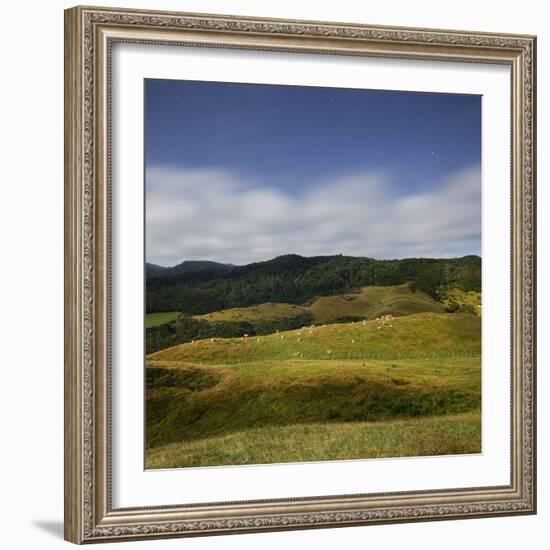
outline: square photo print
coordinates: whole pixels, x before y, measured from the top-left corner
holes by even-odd
[[[146,469],[154,469],[471,454],[481,451],[481,95],[469,95],[318,87],[145,79],[145,285]]]

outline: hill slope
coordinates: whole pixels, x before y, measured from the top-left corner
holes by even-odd
[[[146,415],[147,423],[146,432],[148,448],[173,442],[194,440],[264,426],[276,426],[330,422],[351,422],[426,415],[451,414],[479,409],[481,376],[479,357],[467,358],[395,361],[277,361],[252,363],[236,366],[200,366],[190,363],[172,363],[150,362],[146,370],[147,392]]]
[[[369,319],[373,319],[382,315],[389,314],[396,316],[408,315],[416,313],[426,312],[443,313],[445,309],[443,305],[421,291],[412,291],[407,284],[397,286],[373,286],[363,288],[361,292],[357,294],[321,297],[315,300],[308,309],[316,321],[326,323],[349,317],[363,317]]]
[[[253,361],[271,359],[313,358],[317,359],[344,356],[361,353],[366,355],[376,353],[388,354],[420,352],[469,351],[479,352],[481,348],[481,318],[466,314],[449,314],[421,313],[392,319],[391,323],[381,325],[377,320],[305,328],[253,338],[214,338],[183,344],[165,349],[149,355],[148,359],[163,361],[219,362],[228,361]]]
[[[247,321],[251,322],[267,320],[276,320],[293,318],[310,314],[307,306],[301,306],[296,304],[280,303],[273,303],[269,302],[252,306],[240,308],[231,308],[200,315],[195,315],[194,318],[212,322],[227,321]]]
[[[440,313],[444,312],[444,305],[421,291],[412,291],[408,285],[388,286],[365,287],[358,293],[321,297],[317,298],[309,305],[302,306],[294,304],[268,303],[242,308],[233,308],[201,315],[194,317],[212,322],[225,321],[256,321],[286,319],[301,316],[310,316],[315,323],[327,323],[334,322],[348,318],[362,318],[373,319],[385,314],[400,316],[423,312],[429,312]]]
[[[460,452],[479,452],[480,441],[481,359],[481,318],[471,314],[419,313],[390,319],[305,327],[260,337],[209,338],[172,347],[147,355],[146,382],[146,434],[148,467],[172,467],[254,463],[275,461],[344,459],[383,456],[406,456]],[[337,439],[344,430],[350,444],[343,447],[321,444],[319,437]],[[412,417],[438,417],[415,422]],[[451,416],[468,412],[468,418]],[[379,421],[387,423],[376,429]]]

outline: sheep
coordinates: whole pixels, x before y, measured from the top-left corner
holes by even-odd
[[[392,327],[393,316],[390,314],[386,314],[378,318],[376,318],[377,323],[378,321],[378,326],[377,328],[379,329],[387,324],[391,327]]]

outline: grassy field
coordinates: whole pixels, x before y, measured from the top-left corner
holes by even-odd
[[[276,426],[317,423],[381,421],[403,418],[452,414],[480,410],[481,373],[479,356],[452,359],[357,361],[351,360],[251,362],[237,366],[203,365],[148,360],[147,373],[146,432],[148,449],[176,442],[185,442],[254,429],[270,429]]]
[[[480,453],[481,449],[481,431],[480,412],[474,411],[455,415],[374,422],[355,422],[351,423],[337,422],[264,427],[235,432],[220,436],[170,444],[149,450],[146,457],[146,467],[150,469],[226,465],[263,464],[272,463],[419,456]]]
[[[363,317],[371,320],[385,314],[396,316],[409,315],[424,312],[442,313],[444,309],[441,303],[437,302],[426,294],[420,291],[413,292],[407,284],[397,286],[373,286],[363,288],[360,293],[355,294],[321,297],[317,299],[308,307],[316,322],[328,323],[339,318],[352,317]]]
[[[178,319],[177,318],[180,312],[175,311],[171,312],[151,313],[146,315],[146,328],[150,328],[161,325],[170,321]]]
[[[423,312],[385,321],[373,320],[312,326],[258,337],[211,338],[167,348],[147,356],[146,381],[146,460],[150,468],[281,462],[468,453],[480,452],[481,370],[481,318],[472,314]],[[399,304],[399,295],[387,290],[385,302]]]
[[[254,306],[238,308],[232,308],[215,312],[195,316],[196,319],[201,319],[209,321],[251,321],[274,320],[297,317],[298,316],[307,315],[309,312],[307,307],[292,304],[280,303],[272,303],[268,302]]]
[[[421,291],[412,291],[408,285],[398,286],[376,286],[364,287],[359,293],[331,296],[319,297],[309,304],[300,306],[292,304],[280,303],[266,303],[249,307],[233,308],[196,316],[196,318],[211,321],[252,321],[283,319],[306,315],[311,315],[315,323],[330,323],[342,318],[357,317],[373,319],[385,314],[396,316],[407,315],[424,312],[442,313],[445,306]]]
[[[377,320],[309,327],[259,337],[245,338],[207,339],[171,347],[149,355],[149,359],[164,361],[182,361],[215,363],[226,362],[245,362],[276,359],[285,360],[296,358],[309,359],[352,358],[371,358],[376,354],[390,354],[399,358],[399,354],[410,356],[416,354],[471,351],[479,352],[481,348],[481,318],[469,314],[422,313],[415,315],[400,317],[382,325]]]

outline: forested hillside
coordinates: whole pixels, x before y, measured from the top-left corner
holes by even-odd
[[[211,270],[225,270],[233,268],[234,266],[230,264],[223,264],[211,261],[184,261],[172,267],[165,267],[150,263],[146,263],[146,277],[168,277],[185,273],[199,272]]]
[[[155,270],[149,270],[146,282],[146,295],[147,312],[179,311],[189,315],[198,315],[230,308],[242,307],[269,302],[281,302],[293,304],[302,304],[319,296],[327,296],[352,292],[364,286],[397,285],[408,283],[411,289],[421,290],[434,298],[439,299],[438,291],[443,287],[459,288],[464,291],[481,291],[481,258],[476,256],[448,259],[413,258],[397,260],[378,260],[367,258],[343,256],[323,256],[306,258],[296,255],[286,255],[267,261],[242,266],[222,268],[205,265],[206,269],[159,275]]]

